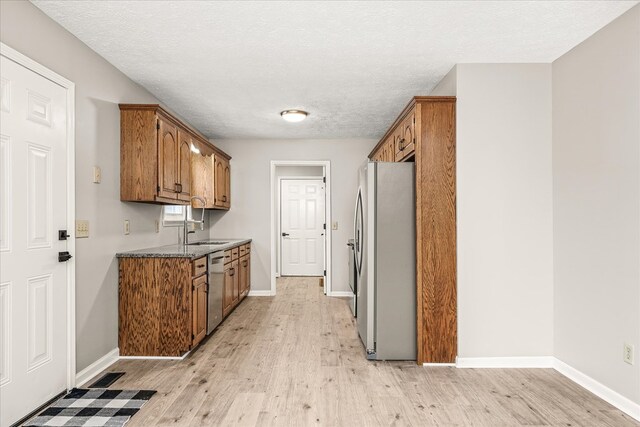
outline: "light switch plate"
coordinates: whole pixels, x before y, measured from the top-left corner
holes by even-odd
[[[101,181],[101,168],[98,166],[94,166],[93,169],[93,183],[95,183],[99,184]]]
[[[76,220],[76,238],[88,238],[89,236],[89,221],[87,220]]]
[[[129,235],[130,233],[130,221],[128,220],[124,220],[124,233],[125,235]]]

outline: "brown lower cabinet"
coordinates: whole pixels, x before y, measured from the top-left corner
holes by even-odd
[[[156,258],[138,257],[119,257],[119,347],[121,356],[181,356],[194,348],[206,337],[207,323],[208,291],[207,258],[203,257],[197,259],[160,257]],[[225,276],[223,294],[223,317],[227,316],[248,294],[250,287],[250,243],[227,250],[229,257],[225,266]]]
[[[223,300],[223,316],[227,316],[248,294],[250,287],[250,243],[231,250],[225,251],[224,285]]]
[[[207,278],[206,274],[193,280],[192,291],[193,312],[192,321],[193,334],[192,347],[194,347],[200,343],[206,336],[207,326],[207,299],[208,287]]]

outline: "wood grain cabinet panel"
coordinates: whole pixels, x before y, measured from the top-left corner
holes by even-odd
[[[190,202],[191,194],[191,170],[192,138],[187,130],[179,128],[178,133],[177,164],[176,174],[178,187],[176,193],[177,198],[183,201]]]
[[[225,265],[224,274],[223,304],[223,317],[227,316],[235,306],[234,295],[235,282],[237,279],[236,270],[233,266],[233,262]]]
[[[192,317],[191,260],[184,258],[119,258],[119,342],[120,354],[124,356],[180,356],[190,350],[192,341]]]
[[[214,206],[220,209],[229,209],[231,196],[230,191],[230,165],[229,160],[216,154],[214,157],[215,178],[214,189]]]
[[[196,346],[205,338],[207,330],[207,295],[208,289],[207,276],[203,275],[193,280],[192,295],[193,310],[192,319],[193,326],[192,324],[192,348]]]
[[[205,155],[201,153],[193,153],[191,159],[192,165],[191,169],[192,177],[191,183],[192,187],[192,193],[194,196],[198,196],[206,200],[204,205],[200,200],[194,199],[192,201],[192,207],[209,209],[214,208],[214,172],[213,155]]]
[[[158,168],[157,174],[158,178],[158,196],[169,199],[175,199],[178,186],[178,178],[177,174],[178,168],[178,160],[177,156],[178,148],[178,129],[176,125],[168,119],[162,116],[158,116]]]
[[[239,272],[240,270],[239,279],[239,296],[242,300],[248,293],[249,289],[250,269],[250,255],[245,255],[240,258],[239,263]]]
[[[369,158],[384,161],[414,161],[416,169],[416,247],[417,333],[417,363],[454,363],[457,355],[457,305],[456,282],[456,176],[455,97],[414,97],[372,151]],[[393,158],[388,154],[389,140],[393,141]]]
[[[196,195],[213,201],[206,208],[230,209],[230,161],[231,157],[213,145],[196,131],[156,104],[120,104],[121,116],[121,132],[120,183],[121,201],[190,205],[192,196]],[[192,146],[197,146],[212,163],[214,157],[219,158],[221,165],[221,204],[217,205],[215,201],[216,195],[214,189],[217,177],[214,163],[209,164],[205,161],[193,160]],[[204,180],[194,180],[202,175]]]

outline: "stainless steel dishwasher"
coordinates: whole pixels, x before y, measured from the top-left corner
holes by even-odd
[[[223,301],[222,303],[224,280],[224,251],[220,251],[209,254],[208,258],[208,279],[209,289],[208,293],[207,322],[207,335],[211,333],[222,321],[223,313]]]

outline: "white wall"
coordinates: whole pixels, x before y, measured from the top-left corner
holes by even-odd
[[[280,234],[280,195],[279,178],[286,177],[324,177],[324,168],[321,166],[276,166],[275,173],[275,180],[273,184],[274,188],[274,204],[276,208],[276,214],[273,219],[274,228],[278,237]],[[281,255],[281,239],[277,239],[276,262],[276,273],[279,274],[281,265],[280,259]]]
[[[640,404],[640,237],[640,5],[632,9],[553,63],[553,153],[554,207],[555,355],[559,359],[630,399]],[[632,366],[622,362],[623,341],[636,346],[636,365]]]
[[[432,95],[457,95],[457,207],[458,259],[458,353],[461,358],[526,356],[550,356],[553,350],[553,279],[551,117],[551,64],[458,64],[435,89]]]
[[[90,221],[90,239],[77,239],[74,257],[76,268],[76,284],[77,370],[80,371],[118,346],[118,279],[117,262],[114,256],[116,252],[177,242],[177,229],[167,229],[156,235],[154,220],[160,218],[160,206],[119,202],[119,159],[120,123],[118,103],[153,103],[157,101],[151,94],[136,84],[27,1],[1,1],[0,6],[0,40],[6,44],[70,80],[76,84],[76,218]],[[102,168],[102,184],[92,184],[92,168],[96,164]],[[126,218],[130,220],[131,235],[123,235],[123,222]],[[207,235],[206,231],[199,234],[203,237]]]
[[[357,169],[366,159],[377,140],[222,140],[214,142],[233,157],[231,165],[231,210],[227,213],[211,213],[212,224],[211,237],[216,238],[245,237],[253,239],[252,260],[252,290],[269,290],[271,257],[270,238],[270,160],[331,160],[332,198],[332,220],[339,223],[339,229],[332,232],[332,246],[333,264],[332,285],[334,291],[348,291],[348,255],[346,243],[353,233],[353,209],[357,186]]]

